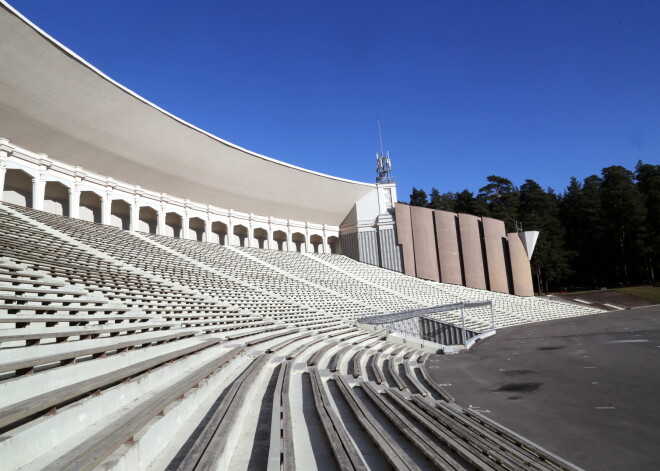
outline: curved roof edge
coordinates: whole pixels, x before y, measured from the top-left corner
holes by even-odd
[[[355,203],[377,185],[342,178],[310,170],[250,151],[220,138],[183,120],[159,107],[106,75],[32,23],[4,0],[0,1],[0,63],[0,135],[22,147],[45,153],[62,162],[82,167],[96,173],[186,199],[249,213],[334,225],[339,225]]]
[[[90,69],[103,78],[108,81],[121,90],[157,110],[167,116],[190,128],[224,144],[246,153],[252,156],[266,160],[270,162],[319,176],[349,183],[364,185],[375,187],[374,184],[347,179],[315,171],[284,162],[249,150],[225,140],[186,121],[169,112],[155,104],[123,85],[116,81],[55,39],[35,24],[4,0],[0,0],[3,6],[7,7],[11,12],[22,20],[55,46],[74,59]]]

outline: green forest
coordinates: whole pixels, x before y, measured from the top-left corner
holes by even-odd
[[[428,194],[422,189],[413,188],[409,204],[429,208],[496,218],[504,221],[508,232],[514,232],[518,229],[541,231],[531,262],[535,288],[538,293],[547,293],[564,289],[572,290],[645,284],[655,284],[660,252],[660,165],[644,164],[640,160],[633,171],[620,166],[604,167],[599,175],[591,175],[581,181],[572,177],[563,193],[541,187],[536,181],[528,179],[518,188],[507,178],[493,175],[487,177],[487,183],[476,195],[467,189],[456,193],[442,193],[434,187]]]

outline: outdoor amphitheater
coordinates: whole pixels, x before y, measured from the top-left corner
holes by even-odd
[[[534,296],[530,262],[538,232],[505,233],[503,221],[397,204],[396,182],[389,175],[389,157],[379,154],[378,183],[357,182],[310,171],[243,149],[189,124],[118,84],[34,25],[2,0],[0,17],[0,470],[193,470],[353,470],[547,470],[658,469],[656,373],[644,369],[658,360],[660,337],[654,308],[629,310],[548,296]]]

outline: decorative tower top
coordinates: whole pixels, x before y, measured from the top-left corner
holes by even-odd
[[[376,180],[377,183],[395,183],[395,177],[390,176],[391,168],[391,162],[389,154],[389,151],[385,153],[383,150],[382,139],[380,124],[380,120],[381,119],[377,118],[378,128],[379,133],[380,151],[377,155],[376,162],[377,160],[377,170],[378,176]]]

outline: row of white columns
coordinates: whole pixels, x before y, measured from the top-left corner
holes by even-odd
[[[244,236],[234,235],[234,227],[239,225],[246,228],[245,245],[249,247],[255,247],[257,239],[254,235],[254,229],[263,229],[266,233],[264,248],[273,249],[278,249],[278,241],[274,239],[274,232],[279,231],[286,233],[286,239],[283,243],[283,251],[297,251],[296,244],[292,239],[293,234],[300,233],[305,238],[300,250],[304,252],[314,252],[314,246],[309,238],[315,234],[322,238],[318,250],[322,253],[330,253],[331,249],[326,234],[321,235],[297,230],[288,226],[278,226],[266,228],[262,225],[252,226],[249,221],[229,219],[224,221],[213,221],[209,214],[204,220],[205,229],[204,238],[208,242],[214,239],[212,228],[213,222],[221,222],[226,225],[227,229],[225,244],[239,246],[241,244],[235,239]],[[46,182],[45,172],[39,172],[32,176],[32,208],[40,210],[44,210]],[[80,218],[80,211],[81,189],[76,186],[68,187],[69,199],[69,217]],[[101,223],[110,225],[112,214],[112,188],[103,195],[98,195],[101,203]],[[130,208],[129,225],[131,231],[138,231],[140,219],[139,196],[135,196],[133,204],[128,203]],[[168,213],[164,203],[157,212],[157,234],[167,234],[166,225],[166,217]],[[183,214],[171,211],[181,217],[181,238],[190,238],[190,215],[184,210]],[[7,171],[6,162],[0,157],[0,197],[3,190]]]

